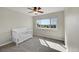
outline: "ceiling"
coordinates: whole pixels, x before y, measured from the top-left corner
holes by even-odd
[[[40,13],[37,15],[42,15],[55,12],[62,11],[64,10],[64,7],[41,7],[44,12],[45,13]],[[38,16],[33,13],[28,13],[28,12],[32,11],[26,8],[28,7],[7,7],[8,9],[18,12],[26,14],[30,16]]]

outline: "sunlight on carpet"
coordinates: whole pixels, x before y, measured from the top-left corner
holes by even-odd
[[[41,44],[47,47],[49,47],[53,49],[55,49],[59,51],[65,51],[65,48],[58,44],[53,42],[42,39],[39,38]]]

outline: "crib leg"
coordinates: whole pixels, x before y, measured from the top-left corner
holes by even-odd
[[[18,44],[19,40],[20,39],[17,39],[16,46],[19,46],[19,42]]]
[[[19,45],[17,42],[16,44],[17,48]]]

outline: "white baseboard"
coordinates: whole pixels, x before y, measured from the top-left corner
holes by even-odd
[[[9,42],[6,42],[2,44],[0,44],[0,47],[6,45],[10,43],[12,43],[12,41],[7,41]]]
[[[49,38],[59,40],[63,41],[65,40],[59,37],[58,38],[56,37],[51,37],[43,35],[33,35],[35,36],[39,36]]]

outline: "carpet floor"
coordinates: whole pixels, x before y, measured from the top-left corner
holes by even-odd
[[[46,38],[42,37],[40,37],[34,36],[34,37],[27,40],[19,44],[19,46],[16,46],[15,43],[11,43],[4,46],[0,47],[0,52],[58,52],[65,51],[64,42],[59,40]]]

